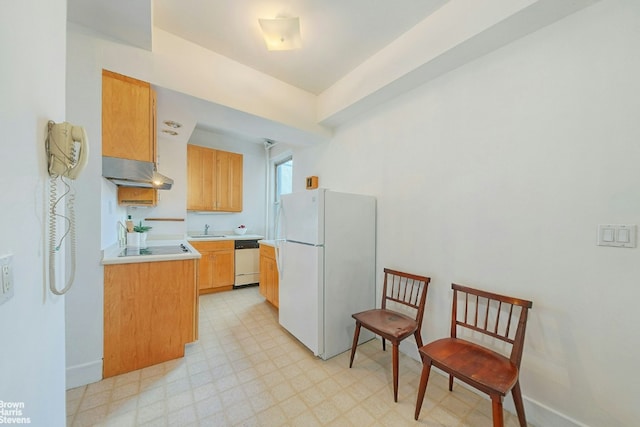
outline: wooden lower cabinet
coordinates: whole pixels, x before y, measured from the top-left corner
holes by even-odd
[[[104,346],[103,377],[106,378],[184,356],[185,344],[197,340],[198,301],[196,287],[197,260],[188,260],[105,265],[104,270]]]
[[[229,290],[233,288],[235,277],[235,248],[234,241],[229,240],[223,241],[205,241],[197,242],[191,241],[190,243],[201,255],[198,278],[198,288],[200,294]]]
[[[277,308],[279,305],[279,278],[277,266],[275,248],[269,245],[261,244],[260,247],[260,274],[259,291],[266,299],[269,302]]]

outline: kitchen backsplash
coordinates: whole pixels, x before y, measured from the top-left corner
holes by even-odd
[[[230,213],[187,213],[186,229],[188,233],[204,233],[205,225],[209,224],[209,234],[214,234],[218,233],[225,234],[230,232],[234,229],[241,225],[246,225],[248,234],[263,234],[264,228],[264,224],[255,224],[247,220],[247,215]]]

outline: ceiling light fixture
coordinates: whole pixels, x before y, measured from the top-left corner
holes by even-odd
[[[175,131],[168,129],[163,129],[162,132],[170,135],[175,136],[179,134]]]
[[[268,50],[291,50],[301,48],[301,40],[299,18],[277,17],[273,19],[259,19],[259,21]]]

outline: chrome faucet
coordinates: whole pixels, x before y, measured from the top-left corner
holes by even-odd
[[[209,224],[205,224],[205,228],[204,233],[206,236],[208,233],[208,229],[209,231],[210,226]]]

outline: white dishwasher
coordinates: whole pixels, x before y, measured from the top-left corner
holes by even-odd
[[[258,284],[259,282],[259,247],[258,240],[235,240],[235,277],[234,288]]]

